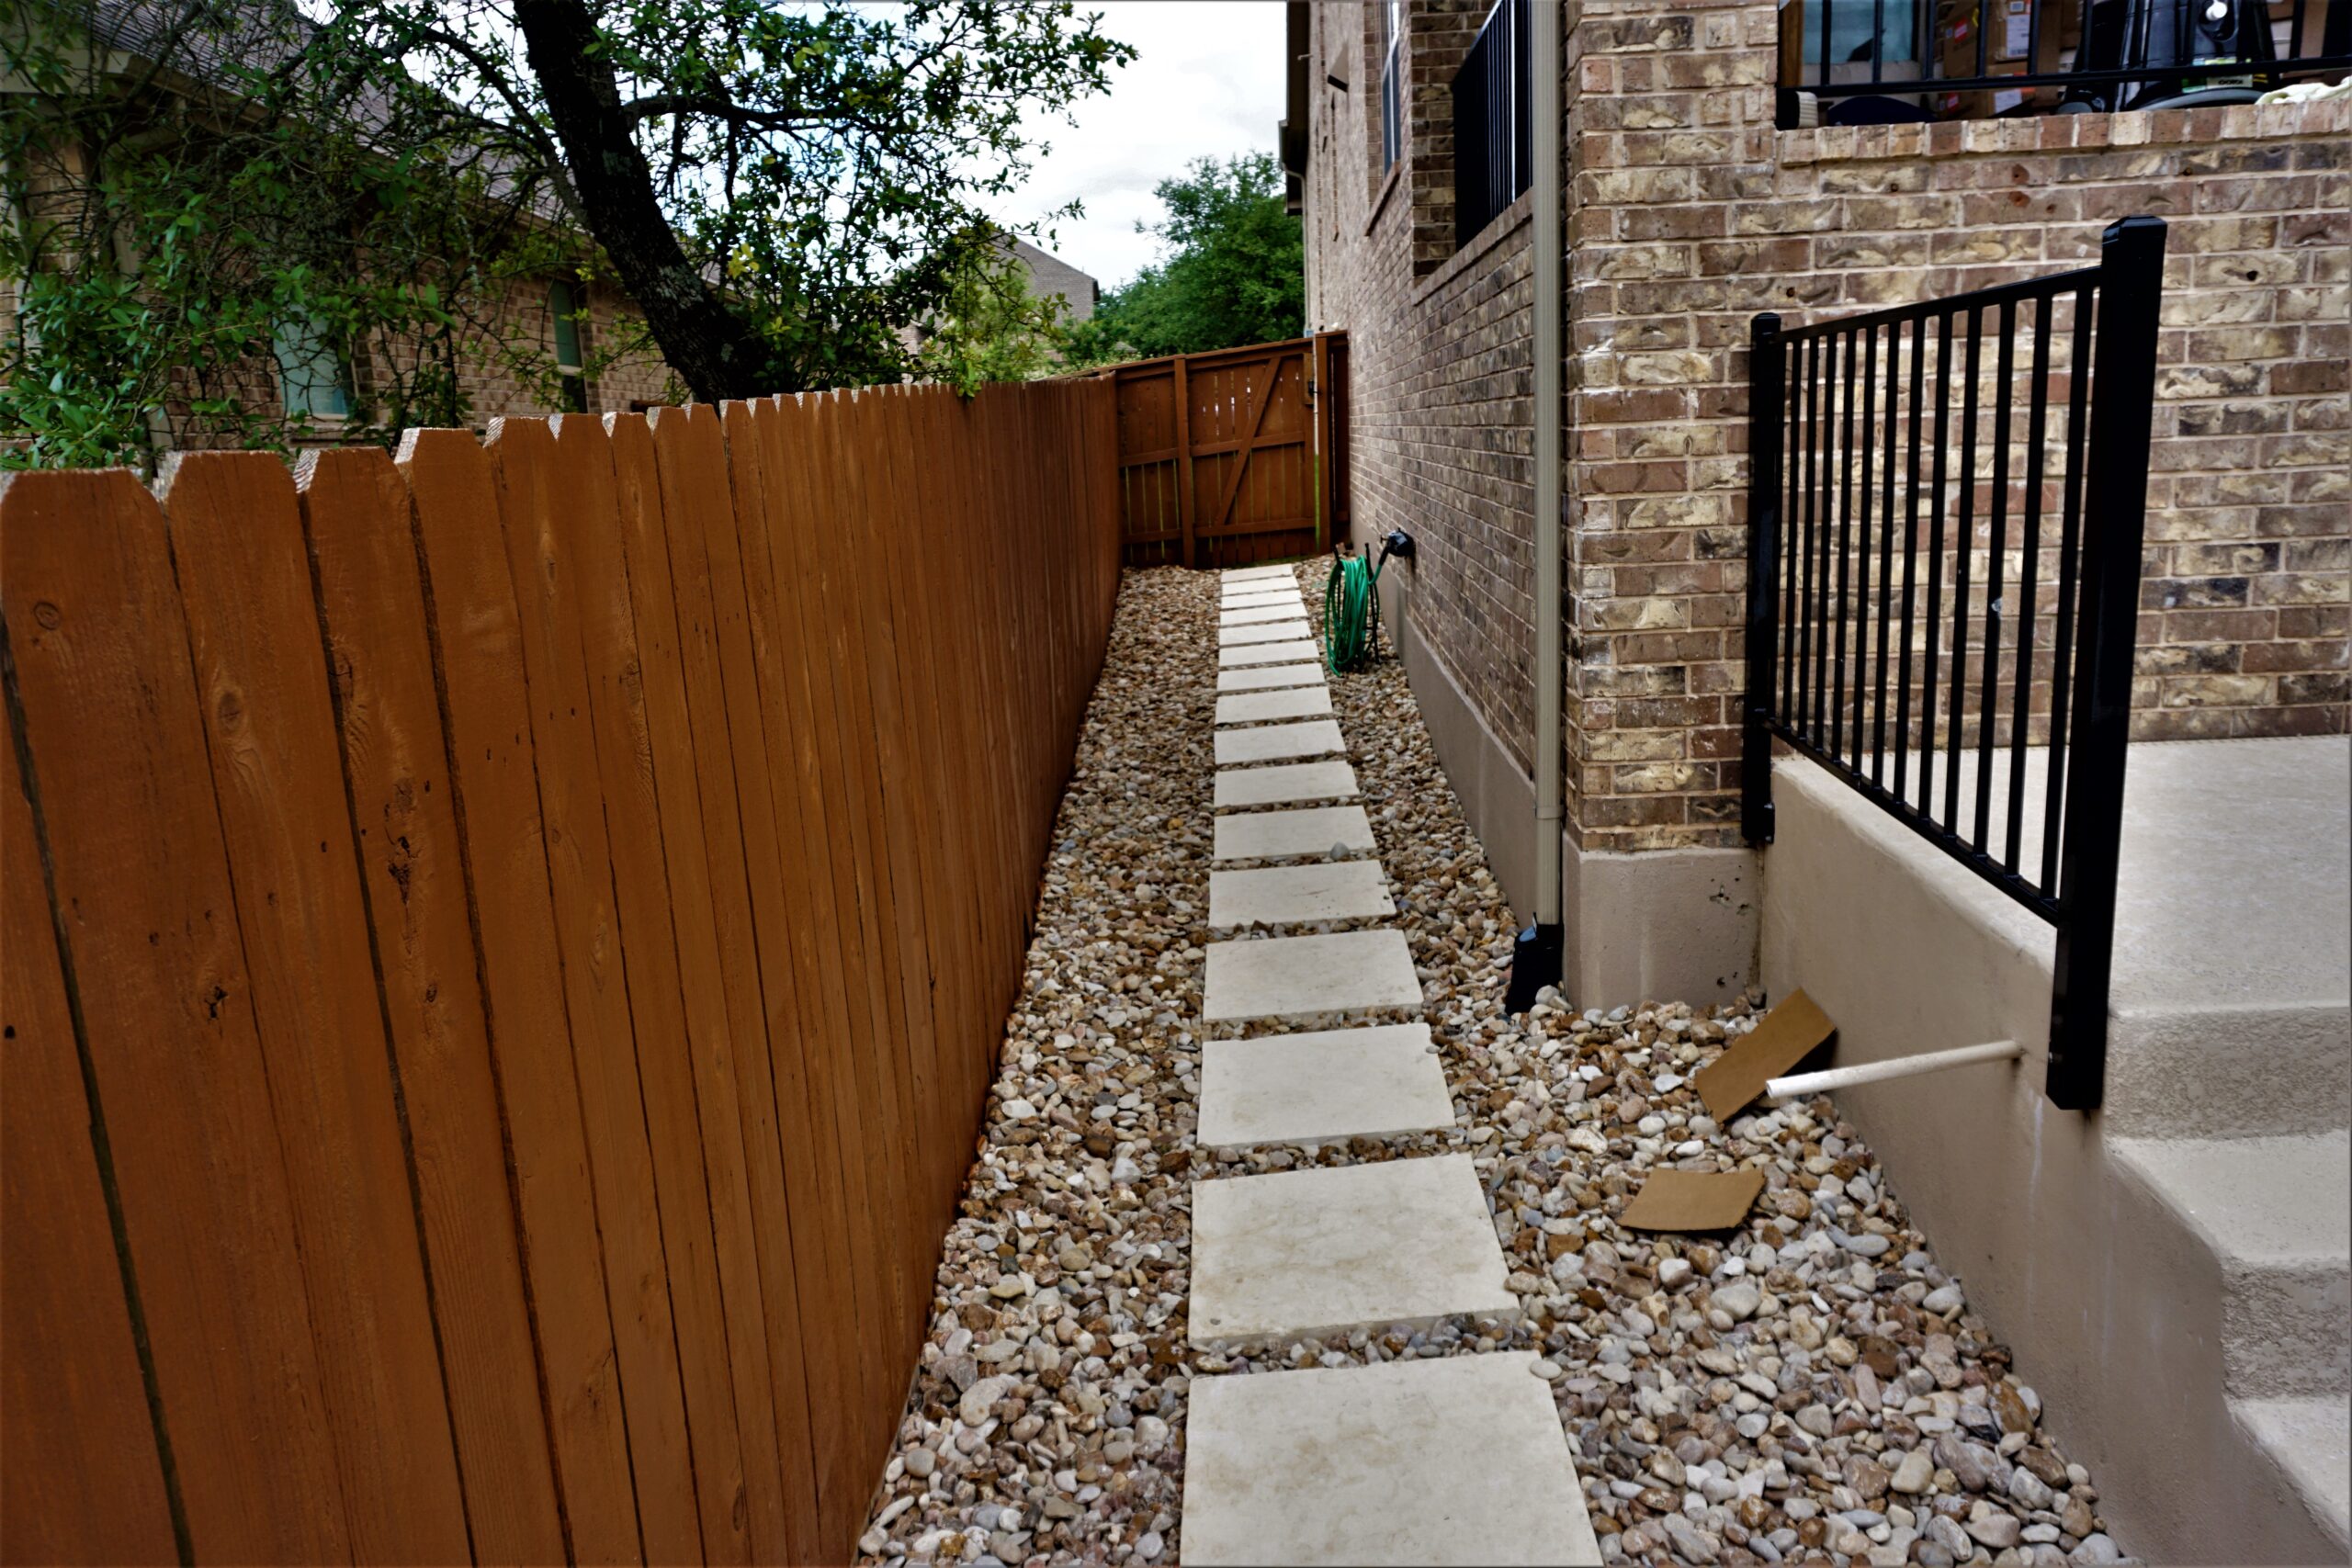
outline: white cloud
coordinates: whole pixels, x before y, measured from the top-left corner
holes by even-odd
[[[1050,247],[1061,259],[1094,276],[1106,288],[1126,281],[1157,257],[1157,241],[1135,228],[1162,216],[1153,187],[1199,157],[1274,150],[1283,96],[1284,8],[1279,0],[1111,0],[1080,8],[1102,11],[1105,31],[1137,49],[1136,61],[1114,73],[1110,92],[1078,107],[1075,126],[1042,116],[1031,129],[1051,150],[1037,157],[1024,189],[1004,206],[1009,221],[1028,221],[1074,198],[1083,201],[1084,217],[1057,224]]]

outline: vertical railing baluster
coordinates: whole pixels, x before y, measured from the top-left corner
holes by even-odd
[[[1911,705],[1912,647],[1915,634],[1915,592],[1917,559],[1924,367],[1927,355],[1928,321],[1921,316],[1913,324],[1904,533],[1903,604],[1896,696],[1897,710],[1895,762],[1892,792],[1898,800],[1906,800],[1907,762],[1912,744],[1910,725]]]
[[[2011,409],[2016,308],[2012,300],[2004,299],[1998,308],[1993,470],[1990,491],[1991,513],[1984,594],[1985,618],[1979,673],[1978,762],[1973,845],[1982,853],[1986,848],[1994,782],[1993,766],[1999,705],[1999,662],[2007,609],[2004,603]]]
[[[1939,665],[1939,655],[1943,620],[1942,581],[1948,474],[1948,446],[1953,315],[1946,310],[1938,319],[1937,389],[1928,592],[1926,603],[1927,634],[1922,686],[1923,739],[1920,748],[1920,811],[1924,817],[1933,813]]]
[[[1851,614],[1850,585],[1850,544],[1852,530],[1853,441],[1858,348],[1850,333],[1841,333],[1845,379],[1839,442],[1838,525],[1835,538],[1836,618],[1831,627],[1836,642],[1828,718],[1828,751],[1834,758],[1842,752],[1848,645],[1848,622]]]
[[[1776,637],[1774,581],[1778,554],[1781,445],[1784,420],[1782,352],[1779,316],[1767,312],[1751,321],[1747,589],[1744,664],[1745,694],[1741,767],[1743,838],[1749,843],[1770,843],[1772,838],[1771,738],[1768,719],[1773,706],[1772,656]]]
[[[2110,226],[2103,236],[2094,407],[2087,462],[2089,503],[2081,574],[2084,601],[2074,709],[2075,744],[2066,799],[2046,1091],[2061,1109],[2087,1110],[2098,1106],[2102,1095],[2125,793],[2125,771],[2166,226],[2154,218],[2131,218]]]
[[[2052,299],[2046,296],[2036,302],[2029,418],[2027,475],[2019,532],[2022,558],[2017,591],[2019,602],[2015,645],[2017,670],[2011,703],[2010,771],[2004,867],[2015,873],[2019,856],[2028,743],[2031,713],[2044,458]]]
[[[1806,416],[1802,533],[1797,558],[1790,566],[1797,600],[1798,632],[1794,697],[1781,717],[1795,729],[1805,730],[1812,690],[1811,671],[1815,621],[1812,607],[1812,570],[1815,505],[1816,446],[1820,418],[1818,377],[1822,354],[1821,339],[1807,340],[1804,371]]]
[[[1855,625],[1852,756],[1850,763],[1859,773],[1864,739],[1869,664],[1870,565],[1872,533],[1871,494],[1874,474],[1878,331],[1873,326],[1864,331],[1860,489],[1860,513],[1857,526],[1856,591],[1851,613]]]
[[[1781,665],[1774,715],[1784,723],[1797,710],[1795,650],[1799,622],[1796,595],[1799,544],[1797,531],[1803,501],[1803,451],[1792,446],[1786,453],[1786,503],[1781,514],[1779,572]],[[1792,360],[1782,351],[1789,377],[1791,407],[1786,427],[1791,440],[1801,441],[1804,434],[1806,379],[1812,344],[1808,341],[1800,343]]]
[[[1807,613],[1811,621],[1814,660],[1810,710],[1806,724],[1808,737],[1817,737],[1822,729],[1827,688],[1829,626],[1826,615],[1829,589],[1829,546],[1835,531],[1833,457],[1836,441],[1838,396],[1837,375],[1840,346],[1840,338],[1834,333],[1824,338],[1822,450],[1819,478],[1820,511],[1815,543],[1816,558],[1808,575],[1815,599]]]
[[[1899,422],[1902,322],[1890,322],[1887,333],[1884,435],[1880,528],[1879,609],[1871,777],[1874,784],[1883,781],[1887,721],[1887,692],[1892,603],[1893,549],[1895,531],[1896,434]]]
[[[1964,355],[1959,507],[1954,570],[1955,604],[1952,619],[1951,673],[1947,723],[1946,795],[1943,826],[1948,832],[1958,832],[1960,761],[1964,732],[1970,574],[1973,541],[1977,403],[1981,357],[1981,308],[1971,306],[1967,313],[1967,340]]]
[[[2075,291],[2070,367],[2064,480],[2057,586],[2057,617],[2054,629],[2050,750],[2046,787],[2040,887],[2046,897],[2057,896],[2068,741],[2071,729],[2070,681],[2075,657],[2074,632],[2079,578],[2078,529],[2084,478],[2084,450],[2093,324],[2096,318],[2095,293],[2085,287]]]

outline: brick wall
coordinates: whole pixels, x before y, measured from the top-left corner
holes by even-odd
[[[1570,769],[1580,798],[1571,815],[1585,844],[1623,849],[1736,842],[1736,716],[1744,584],[1745,347],[1751,315],[1773,309],[1789,323],[1958,291],[2094,261],[2104,225],[2137,211],[2164,217],[2170,228],[2134,729],[2141,739],[2342,732],[2346,717],[2347,568],[2352,566],[2352,408],[2347,408],[2352,105],[2257,107],[1780,132],[1771,128],[1776,7],[1750,0],[1671,6],[1588,0],[1568,31],[1571,609]]]
[[[2275,106],[1781,132],[1771,127],[1778,9],[1770,0],[1580,0],[1566,18],[1568,229],[1566,770],[1570,832],[1586,850],[1735,846],[1745,536],[1746,346],[1752,314],[1775,310],[1790,324],[2085,264],[2112,219],[2149,211],[2171,223],[2134,731],[2141,739],[2342,732],[2346,727],[2352,579],[2352,105]],[[1446,82],[1484,7],[1428,4],[1410,8],[1413,112],[1396,190],[1378,179],[1378,70],[1362,8],[1316,6],[1306,206],[1310,317],[1351,333],[1358,536],[1404,525],[1422,539],[1411,610],[1419,629],[1522,768],[1529,739],[1528,235],[1523,209],[1498,221],[1504,239],[1453,255]]]
[[[1351,3],[1317,4],[1310,36],[1310,169],[1305,194],[1309,322],[1349,328],[1352,525],[1359,542],[1406,527],[1419,542],[1411,576],[1407,613],[1521,769],[1532,764],[1531,466],[1532,287],[1527,201],[1521,200],[1457,254],[1454,244],[1450,81],[1485,11],[1475,0],[1423,0],[1412,6],[1403,60],[1409,85],[1405,153],[1392,172],[1380,170],[1380,70],[1370,7]]]

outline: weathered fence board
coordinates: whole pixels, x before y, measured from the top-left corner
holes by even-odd
[[[1134,565],[1229,566],[1315,553],[1332,537],[1333,501],[1343,491],[1338,464],[1345,433],[1332,417],[1344,408],[1332,388],[1335,357],[1343,365],[1345,334],[1327,333],[1307,338],[1129,364],[1108,372],[1117,388],[1122,536],[1125,561]]]
[[[330,452],[290,477],[273,458],[189,456],[159,503],[125,473],[17,475],[0,492],[10,752],[5,760],[6,1321],[9,1495],[0,1557],[301,1561],[842,1561],[895,1427],[1023,956],[1040,863],[1108,626],[1118,562],[1114,389],[1094,379],[989,389],[968,404],[933,389],[816,397],[410,435],[400,454]]]

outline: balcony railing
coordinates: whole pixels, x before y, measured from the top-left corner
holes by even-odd
[[[2046,1091],[2058,1106],[2087,1110],[2100,1101],[2165,227],[2141,217],[2109,229],[2098,265],[1782,332],[1777,315],[1758,316],[1753,330],[1743,834],[1757,844],[1772,839],[1771,757],[1775,739],[1812,760],[2058,931]]]
[[[2352,0],[1788,0],[1781,12],[1779,122],[1784,130],[1805,124],[1892,123],[2244,103],[2279,85],[2352,70]]]
[[[1496,0],[1452,84],[1455,182],[1456,246],[1466,245],[1529,187],[1532,164],[1532,79],[1528,50],[1529,0]]]

